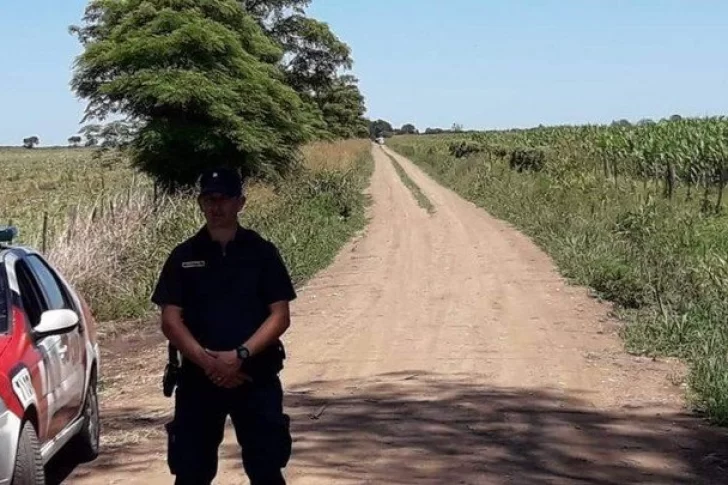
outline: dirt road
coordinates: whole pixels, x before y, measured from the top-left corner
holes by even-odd
[[[370,189],[374,201],[367,231],[343,250],[334,263],[302,289],[294,307],[294,326],[286,337],[289,359],[283,375],[295,438],[294,456],[286,474],[293,485],[362,484],[620,484],[727,483],[722,473],[725,437],[682,414],[681,390],[670,381],[678,366],[625,355],[605,306],[562,281],[549,259],[528,239],[431,180],[405,158],[396,158],[436,208],[433,215],[419,207],[381,148],[374,147],[376,166]],[[110,360],[111,386],[104,392],[105,453],[96,463],[78,468],[65,483],[82,484],[172,484],[164,463],[165,441],[160,431],[172,404],[160,396],[161,341],[156,334],[136,342],[120,339],[109,352],[125,361]],[[243,483],[233,435],[229,432],[222,447],[218,485]]]

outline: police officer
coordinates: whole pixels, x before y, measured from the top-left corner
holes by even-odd
[[[192,237],[174,248],[164,265],[152,298],[153,302],[161,307],[163,333],[182,356],[175,396],[175,417],[168,426],[168,463],[176,485],[209,485],[218,473],[218,447],[222,442],[226,417],[231,417],[242,452],[243,467],[252,485],[274,485],[285,484],[282,472],[290,458],[292,443],[288,415],[283,412],[281,383],[278,374],[283,367],[284,351],[280,338],[290,325],[289,304],[296,296],[289,274],[276,247],[255,232],[239,225],[238,216],[245,203],[240,176],[235,170],[221,168],[204,172],[200,179],[199,204],[207,223]]]

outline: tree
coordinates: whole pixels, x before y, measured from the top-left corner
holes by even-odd
[[[32,137],[25,138],[23,141],[23,146],[28,149],[32,149],[41,142],[37,136],[30,136]]]
[[[198,172],[211,165],[227,165],[238,169],[246,176],[286,170],[297,158],[297,148],[312,136],[305,107],[296,92],[284,83],[284,75],[278,67],[284,52],[269,39],[254,17],[245,12],[235,0],[209,0],[194,2],[186,0],[92,0],[85,13],[83,26],[71,28],[85,49],[75,63],[72,86],[76,94],[88,101],[85,119],[103,120],[111,114],[120,114],[140,128],[132,134],[130,146],[133,163],[154,178],[162,188],[171,191],[194,184]]]
[[[345,75],[337,78],[330,88],[322,90],[316,98],[316,102],[322,114],[328,130],[335,138],[348,138],[359,137],[364,133],[365,138],[368,130],[367,121],[363,118],[365,111],[364,98],[356,86],[356,77]]]
[[[617,121],[616,120],[612,122],[611,126],[616,127],[631,127],[631,123],[627,120],[626,119],[622,119]]]
[[[270,37],[285,52],[279,65],[285,74],[286,82],[297,91],[306,104],[309,117],[320,137],[329,138],[348,137],[359,131],[366,122],[361,116],[365,111],[364,98],[359,91],[357,78],[344,73],[352,68],[353,63],[350,47],[339,39],[327,24],[306,16],[305,8],[310,4],[310,0],[242,0],[241,4],[244,10],[251,14]],[[341,107],[342,100],[349,115],[331,114],[332,103]],[[350,116],[355,112],[361,112],[360,116]]]
[[[79,147],[82,141],[82,137],[77,135],[75,135],[70,137],[69,136],[68,141],[69,145],[75,148]]]
[[[399,131],[400,134],[406,134],[410,135],[414,134],[418,134],[418,130],[416,128],[413,124],[406,124],[402,126],[402,127]]]
[[[392,125],[388,122],[380,119],[370,123],[370,135],[372,139],[380,137],[390,137],[394,132]]]

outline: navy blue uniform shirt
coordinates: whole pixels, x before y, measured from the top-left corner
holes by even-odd
[[[164,265],[159,280],[152,296],[152,301],[159,306],[171,304],[182,308],[184,322],[198,342],[207,349],[217,351],[233,350],[250,338],[269,316],[269,305],[274,302],[295,300],[296,294],[290,276],[277,248],[254,231],[239,226],[235,239],[229,243],[224,250],[221,244],[212,240],[207,229],[203,227],[197,234],[179,245],[173,250]]]

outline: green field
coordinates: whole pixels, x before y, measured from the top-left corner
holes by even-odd
[[[444,184],[527,233],[553,257],[563,274],[574,282],[590,286],[601,297],[616,303],[617,312],[624,320],[623,334],[628,349],[634,353],[679,357],[689,364],[689,397],[696,410],[705,412],[715,423],[728,424],[728,242],[728,224],[723,195],[728,165],[728,123],[721,119],[676,120],[638,126],[584,127],[561,127],[495,132],[393,137],[387,144],[403,155],[408,156]]]
[[[4,189],[0,199],[0,222],[17,224],[21,233],[20,242],[45,251],[47,255],[84,293],[97,317],[104,321],[143,317],[150,309],[148,300],[162,263],[171,248],[198,229],[203,222],[193,196],[156,197],[150,180],[134,171],[124,157],[113,151],[99,158],[90,149],[0,149],[0,180]],[[366,199],[363,194],[372,166],[369,140],[351,140],[334,143],[320,143],[303,147],[304,165],[290,176],[268,184],[254,182],[247,188],[249,201],[242,218],[243,224],[259,231],[278,245],[297,285],[326,265],[346,241],[365,224],[364,211]],[[44,213],[47,221],[44,239]]]

